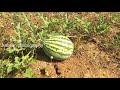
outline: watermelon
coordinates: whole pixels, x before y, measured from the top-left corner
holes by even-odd
[[[45,39],[43,42],[43,49],[46,54],[52,59],[57,60],[64,60],[68,58],[72,55],[74,48],[74,46],[72,42],[68,37],[61,35],[55,35],[57,36],[52,36],[48,39]]]

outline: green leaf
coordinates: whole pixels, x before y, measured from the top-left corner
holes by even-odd
[[[33,78],[35,75],[32,70],[33,69],[28,68],[30,69],[26,69],[26,73],[25,71],[26,77],[31,78]]]
[[[10,52],[8,53],[12,53],[17,50],[14,48],[7,48],[6,51]]]
[[[17,70],[18,69],[21,67],[21,63],[17,63],[19,64],[15,64],[14,66]]]
[[[15,48],[7,48],[6,51],[8,51],[10,53],[16,52],[20,52],[20,51],[25,49],[21,48],[22,49]]]
[[[25,60],[29,58],[29,55],[24,55],[26,56],[22,56],[22,60]]]
[[[8,63],[10,64],[6,65],[7,67],[7,73],[9,73],[13,70],[14,64],[12,63]]]
[[[7,73],[10,73],[13,69],[13,67],[8,67],[7,69]]]
[[[15,62],[18,63],[19,63],[20,59],[20,58],[16,56],[15,58]]]

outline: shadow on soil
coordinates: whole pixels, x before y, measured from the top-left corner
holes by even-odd
[[[36,60],[48,62],[56,63],[57,62],[62,62],[59,60],[51,60],[45,53],[42,48],[38,48],[40,49],[37,49],[37,54],[35,58],[36,58]]]

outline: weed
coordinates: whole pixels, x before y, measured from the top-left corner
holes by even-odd
[[[76,18],[78,22],[77,23],[81,25],[83,32],[87,32],[88,33],[89,32],[89,28],[91,24],[91,22],[86,21],[79,17],[74,17]]]
[[[32,69],[29,68],[25,70],[26,78],[34,78],[35,77],[35,73],[33,73]]]
[[[8,45],[12,44],[13,45],[12,47],[10,46],[7,47],[5,51],[6,53],[7,56],[8,54],[8,59],[10,60],[6,60],[9,62],[4,63],[6,62],[4,60],[1,64],[1,75],[4,77],[5,76],[5,77],[9,77],[9,74],[14,71],[16,70],[20,70],[21,72],[21,68],[26,67],[30,65],[32,60],[33,60],[35,49],[37,47],[33,47],[30,49],[28,49],[29,47],[30,46],[26,47],[21,46],[25,44],[29,45],[37,43],[36,42],[35,34],[32,27],[31,27],[29,22],[26,16],[25,17],[25,13],[22,13],[25,19],[26,20],[22,22],[20,22],[17,24],[16,25],[14,29],[15,35],[10,39],[10,43]],[[21,27],[23,23],[24,22],[26,22],[28,26],[29,26],[32,31],[32,33],[30,33],[23,28]],[[3,67],[7,69],[5,70],[3,70]],[[6,73],[5,75],[2,72]],[[32,38],[29,37],[32,36]],[[3,66],[2,64],[3,62]],[[4,64],[5,63],[5,66]]]
[[[117,33],[115,37],[114,36],[114,41],[115,47],[120,48],[120,33]]]
[[[103,16],[99,16],[97,25],[94,26],[94,32],[98,34],[100,34],[108,32],[108,31],[110,27],[110,23],[107,23],[104,17]]]
[[[119,27],[120,27],[119,24],[120,26],[120,13],[113,13],[112,15],[111,22],[112,22],[114,26]]]

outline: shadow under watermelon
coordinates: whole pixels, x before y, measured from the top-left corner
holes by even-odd
[[[62,62],[59,60],[51,60],[45,53],[42,48],[38,48],[36,52],[37,54],[35,58],[40,61],[51,62],[53,63],[58,62]]]

